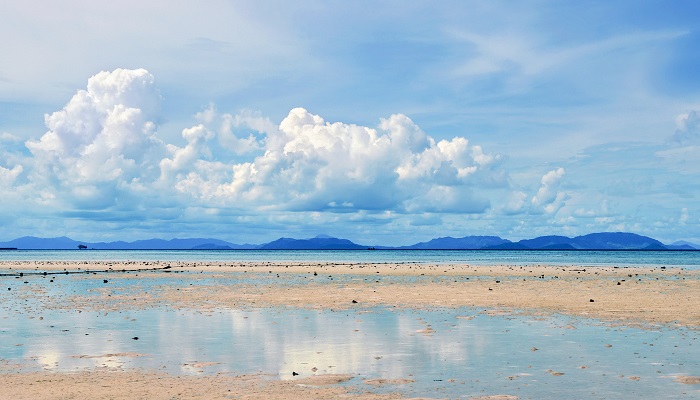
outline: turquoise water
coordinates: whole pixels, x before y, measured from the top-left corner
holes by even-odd
[[[700,269],[700,251],[500,251],[468,250],[386,250],[366,251],[331,250],[319,251],[296,250],[292,251],[280,250],[265,251],[255,250],[127,250],[18,250],[14,251],[0,251],[0,261],[180,261],[261,262],[324,262],[347,263],[465,263],[475,265],[533,265],[537,264],[558,265],[603,266],[647,266],[651,267],[670,266],[682,267],[690,269]]]

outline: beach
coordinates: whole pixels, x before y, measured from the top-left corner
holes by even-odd
[[[0,264],[4,286],[1,297],[7,318],[40,318],[52,313],[120,313],[150,309],[185,310],[208,313],[224,310],[311,310],[362,313],[374,313],[378,310],[402,310],[429,315],[435,310],[470,310],[469,319],[476,315],[493,316],[517,316],[531,318],[562,316],[575,319],[576,324],[604,324],[610,327],[632,327],[640,329],[680,329],[695,333],[700,325],[700,309],[696,306],[700,295],[700,271],[677,268],[637,268],[566,266],[475,266],[463,264],[399,264],[288,262],[136,262],[5,261]],[[318,370],[290,377],[270,376],[265,372],[246,374],[228,371],[191,376],[164,373],[158,370],[99,367],[90,370],[66,371],[54,368],[32,369],[25,360],[4,359],[0,378],[5,398],[84,398],[88,393],[95,398],[413,398],[400,390],[415,377],[401,376],[383,380]],[[673,382],[698,396],[700,387],[694,375],[678,375]],[[469,398],[515,399],[518,394],[506,393],[483,393]],[[85,290],[53,290],[52,286],[68,280],[74,285],[78,280]],[[430,335],[433,327],[428,323],[419,333]],[[87,354],[86,357],[109,358],[110,354]],[[110,356],[118,358],[139,357],[124,353]],[[396,391],[376,390],[391,386]],[[199,367],[206,372],[206,359]],[[438,392],[433,398],[443,398]]]

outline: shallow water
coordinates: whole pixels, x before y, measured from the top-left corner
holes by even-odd
[[[206,312],[151,309],[104,314],[96,312],[44,311],[32,315],[22,314],[3,308],[0,312],[0,359],[28,363],[32,368],[56,371],[70,371],[103,367],[120,368],[146,368],[178,374],[263,373],[293,380],[292,371],[303,377],[315,374],[336,373],[357,375],[348,384],[385,392],[398,390],[410,396],[447,397],[453,398],[492,394],[509,394],[527,398],[699,398],[699,385],[686,385],[673,381],[676,375],[700,375],[700,344],[697,331],[682,329],[645,330],[629,328],[617,328],[578,318],[558,317],[544,318],[484,315],[473,309],[416,311],[375,309],[336,312],[293,309],[215,310]],[[363,384],[362,379],[407,378],[416,382],[375,389]]]
[[[456,263],[476,265],[535,265],[540,264],[559,265],[600,266],[646,266],[650,267],[673,266],[691,269],[700,269],[700,251],[517,251],[477,250],[379,250],[375,251],[357,250],[329,250],[319,251],[297,250],[266,250],[133,250],[17,250],[15,251],[0,251],[0,261],[155,261],[254,262],[281,262],[382,263],[435,263],[439,264]]]

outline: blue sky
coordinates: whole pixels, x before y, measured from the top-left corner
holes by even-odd
[[[700,241],[700,2],[584,1],[341,2],[123,1],[110,3],[83,1],[55,3],[31,1],[0,3],[0,224],[0,241],[22,236],[67,236],[84,241],[185,237],[215,237],[239,243],[262,243],[282,236],[304,238],[323,233],[364,243],[409,244],[439,236],[496,235],[515,240],[547,234],[577,235],[601,231],[627,231],[651,236],[668,243],[678,240]]]

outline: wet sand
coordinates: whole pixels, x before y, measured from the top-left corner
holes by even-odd
[[[696,306],[700,295],[700,270],[594,267],[427,265],[414,264],[254,263],[95,262],[85,263],[59,262],[1,262],[0,273],[13,275],[25,271],[20,279],[14,278],[15,291],[0,291],[2,302],[13,296],[38,302],[48,309],[115,311],[156,307],[196,309],[282,307],[337,309],[388,307],[422,309],[472,307],[484,313],[564,314],[599,319],[613,324],[682,326],[696,329],[700,324],[700,309]],[[338,383],[353,377],[321,376],[309,381],[281,381],[260,376],[173,376],[151,371],[97,371],[74,373],[29,372],[5,369],[0,375],[1,398],[154,398],[355,398],[370,399],[401,398],[398,394],[378,395],[371,393],[373,388],[388,382],[373,381],[355,383],[353,391]],[[82,279],[93,279],[105,283],[99,289],[80,294],[60,293],[60,299],[41,288],[53,277],[59,282],[65,272],[84,274]],[[123,279],[133,280],[136,284],[132,292],[114,291],[108,282]],[[231,276],[254,277],[224,284],[211,284],[212,278],[218,277],[230,280]],[[680,382],[692,385],[700,383],[697,377],[684,377]],[[494,393],[492,398],[517,398],[507,394]],[[139,290],[138,282],[149,282],[148,290]],[[26,280],[28,284],[19,287],[17,281]],[[42,285],[31,285],[41,278]],[[14,277],[3,278],[7,283]]]
[[[170,279],[195,283],[200,280],[215,277],[230,277],[233,272],[259,276],[256,283],[213,284],[188,286],[163,284],[136,297],[110,291],[109,284],[88,296],[67,296],[59,305],[69,309],[120,310],[166,305],[179,308],[210,308],[291,307],[341,309],[379,306],[424,309],[439,307],[476,307],[505,312],[556,313],[594,318],[629,324],[667,324],[692,327],[700,326],[700,309],[696,306],[700,295],[700,270],[567,266],[494,266],[395,264],[228,263],[118,262],[84,263],[58,262],[0,262],[0,272],[14,273],[18,270],[54,273],[96,271],[114,271],[110,273],[85,274],[93,279],[131,279],[141,281]],[[46,307],[60,306],[51,301]]]

